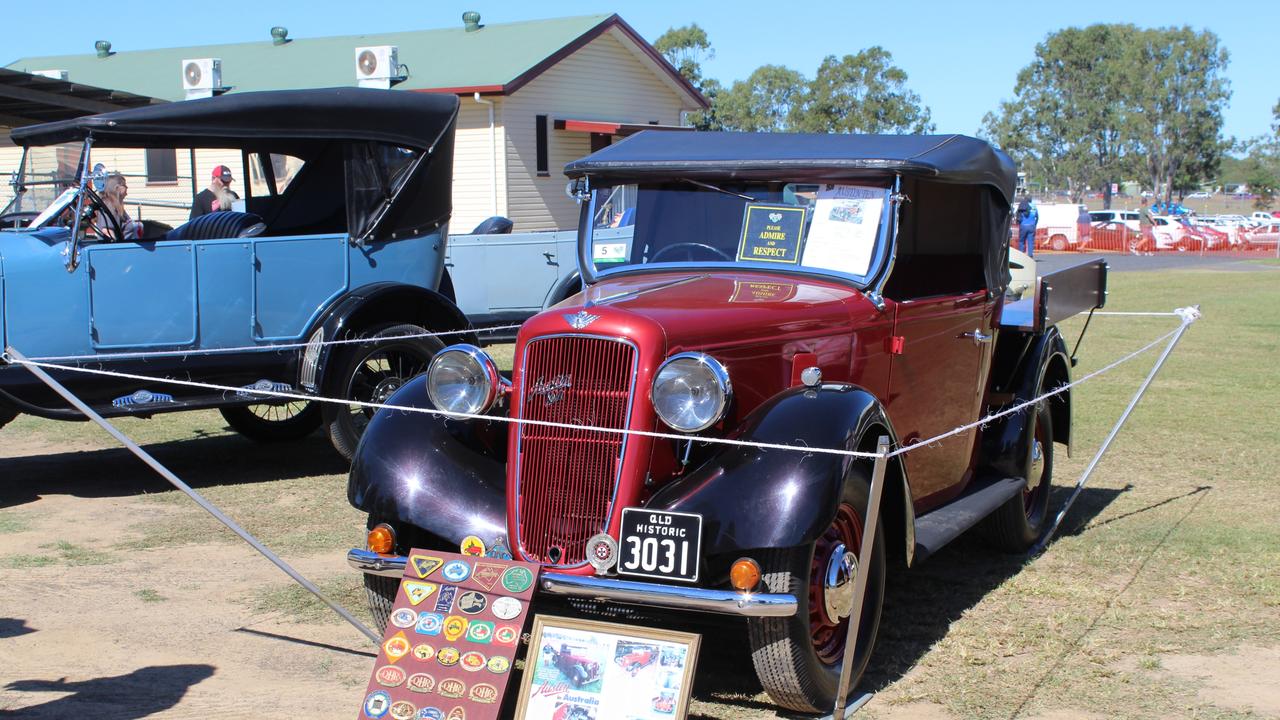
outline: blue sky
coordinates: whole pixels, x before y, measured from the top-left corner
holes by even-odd
[[[930,108],[939,132],[976,133],[983,115],[1011,95],[1017,71],[1032,60],[1035,44],[1056,29],[1102,22],[1130,22],[1145,26],[1187,25],[1213,30],[1232,54],[1227,74],[1234,93],[1225,113],[1225,134],[1243,139],[1269,132],[1271,109],[1280,97],[1280,5],[1276,0],[1163,0],[1032,2],[945,2],[940,0],[811,2],[760,2],[753,0],[718,3],[677,2],[661,0],[627,3],[479,0],[458,3],[313,0],[275,2],[132,0],[123,3],[71,2],[58,6],[57,19],[50,20],[50,4],[31,2],[4,2],[5,29],[0,61],[6,63],[23,56],[92,52],[95,39],[110,39],[116,51],[209,43],[268,40],[271,25],[285,25],[293,38],[442,27],[459,24],[462,11],[478,10],[486,23],[616,12],[652,42],[668,28],[697,21],[708,33],[717,55],[703,66],[706,74],[728,85],[763,64],[782,64],[811,76],[825,54],[843,55],[874,44],[885,46],[909,76],[909,85]]]

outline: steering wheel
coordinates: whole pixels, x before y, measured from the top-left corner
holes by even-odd
[[[115,216],[107,207],[102,197],[87,184],[84,188],[86,203],[86,207],[89,211],[82,218],[82,228],[91,228],[99,237],[108,242],[120,241],[124,239],[124,234]],[[106,222],[108,227],[100,227],[103,218]]]
[[[649,260],[649,262],[658,262],[663,255],[673,252],[683,250],[688,256],[688,261],[695,260],[695,251],[700,251],[714,256],[718,259],[728,262],[732,262],[732,258],[724,252],[710,245],[704,243],[690,242],[681,242],[664,247],[657,251]]]

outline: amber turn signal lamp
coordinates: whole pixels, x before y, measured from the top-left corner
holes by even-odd
[[[730,579],[732,586],[741,591],[748,592],[755,590],[758,586],[761,578],[761,571],[757,562],[749,558],[741,558],[734,562],[730,571]]]
[[[394,532],[390,526],[384,523],[376,526],[370,530],[367,536],[367,546],[369,550],[381,554],[389,554],[393,552],[395,543],[395,539]]]

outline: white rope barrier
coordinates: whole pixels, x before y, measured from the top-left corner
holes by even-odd
[[[328,403],[375,410],[383,410],[439,416],[448,419],[466,419],[621,435],[634,435],[652,438],[787,451],[794,451],[871,459],[881,457],[881,453],[776,443],[764,443],[733,439],[608,427],[477,414],[449,412],[444,410],[343,399],[270,390],[246,389],[242,387],[59,364],[43,359],[19,359],[6,352],[3,357],[8,363],[47,369],[174,385],[250,395],[254,398],[273,398],[291,401]],[[929,438],[917,441],[889,452],[885,457],[890,458],[941,442],[946,439],[1028,408],[1110,371],[1130,361],[1173,337],[1201,316],[1195,308],[1182,308],[1168,315],[1183,319],[1179,327],[1117,360],[1072,382],[1061,385],[1041,395],[993,413],[976,421]]]
[[[49,362],[82,361],[95,361],[99,362],[132,359],[143,359],[169,357],[193,357],[209,355],[249,352],[264,352],[303,349],[312,345],[321,346],[357,344],[372,344],[410,339],[416,339],[491,332],[502,330],[520,329],[520,324],[448,331],[416,333],[378,337],[367,337],[336,339],[326,341],[255,345],[234,347],[161,351],[144,351],[82,355],[42,356],[30,359]]]

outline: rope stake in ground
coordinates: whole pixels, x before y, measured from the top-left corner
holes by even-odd
[[[449,419],[466,419],[621,435],[635,435],[657,439],[665,439],[744,447],[834,455],[872,459],[879,457],[879,453],[791,444],[765,443],[731,439],[546,421],[477,414],[457,413],[435,409],[334,398],[290,392],[254,389],[252,394],[256,397],[308,402],[321,402],[375,410],[387,410],[440,416]],[[1039,396],[988,415],[974,422],[899,448],[889,453],[888,457],[898,456],[933,444],[1033,406],[1045,399],[1055,396],[1124,364],[1184,331],[1190,324],[1200,317],[1198,309],[1189,307],[1179,309],[1168,315],[1182,318],[1180,327],[1110,364],[1069,383],[1057,387]],[[27,359],[11,348],[4,356],[9,363],[40,368],[229,392],[243,393],[245,388],[91,368],[65,365],[39,360]]]
[[[83,414],[104,429],[131,452],[252,547],[376,644],[381,643],[381,636],[370,629],[344,608],[327,597],[321,590],[214,505],[194,490],[158,461],[39,367],[26,361],[29,370]],[[25,359],[19,352],[10,347],[5,351],[10,361],[22,364]]]

